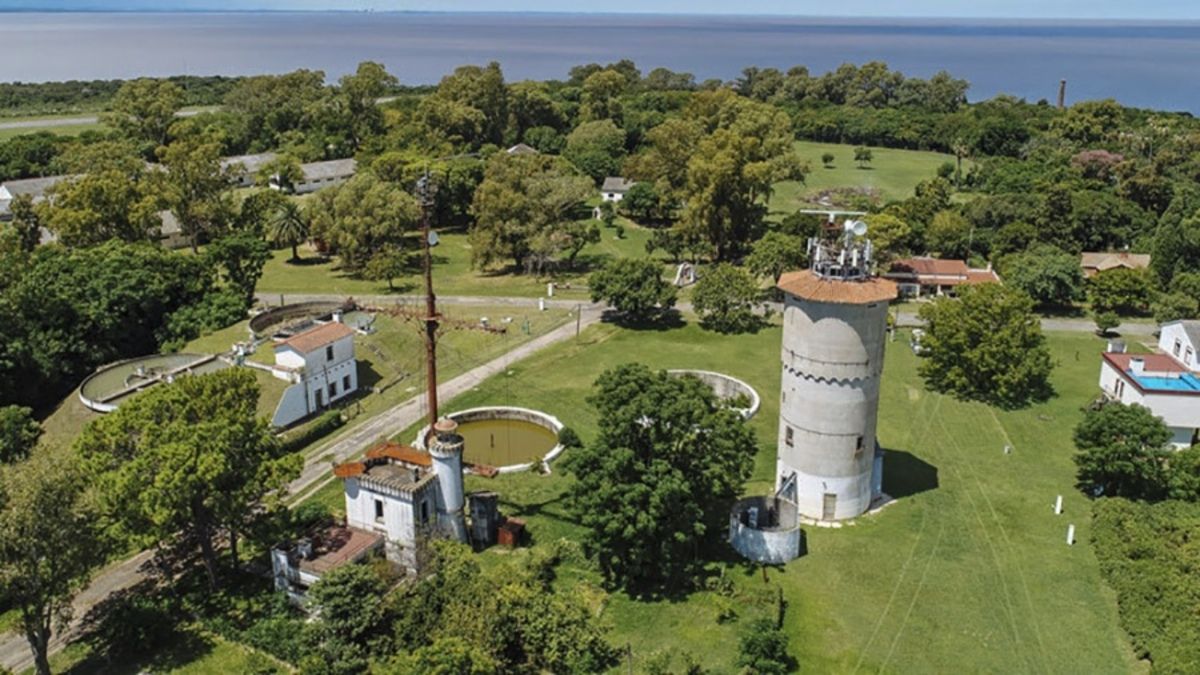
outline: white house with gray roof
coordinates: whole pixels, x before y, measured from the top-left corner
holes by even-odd
[[[635,183],[622,177],[606,177],[602,185],[601,192],[603,201],[616,203],[622,201],[625,195]]]
[[[274,152],[225,157],[221,161],[221,168],[227,170],[232,169],[235,183],[238,187],[252,187],[255,183],[258,172],[266,165],[275,160],[277,156]]]
[[[304,194],[314,192],[323,188],[346,182],[356,174],[357,162],[353,159],[340,159],[302,164],[303,179],[291,186],[292,192],[296,194]],[[286,187],[275,177],[271,177],[270,186],[274,189],[280,190]]]

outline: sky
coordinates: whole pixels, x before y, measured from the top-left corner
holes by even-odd
[[[589,2],[565,2],[559,0],[154,0],[0,0],[0,9],[94,10],[255,10],[295,10],[364,9],[412,11],[475,12],[502,11],[643,13],[781,14],[794,15],[864,17],[1058,18],[1079,19],[1200,19],[1200,3],[1195,0],[838,0],[743,0],[731,3],[727,0],[605,0]]]

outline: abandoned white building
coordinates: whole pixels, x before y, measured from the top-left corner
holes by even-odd
[[[626,194],[632,187],[636,183],[621,177],[606,177],[601,188],[602,199],[606,202],[619,202],[623,200]]]
[[[331,404],[355,392],[358,388],[357,362],[354,353],[354,330],[341,321],[340,313],[336,313],[333,321],[310,328],[275,344],[275,366],[270,370],[274,376],[292,383],[282,397],[273,420],[274,425],[283,427],[326,408]]]
[[[1200,321],[1176,321],[1162,325],[1158,346],[1161,354],[1129,354],[1110,351],[1103,354],[1100,376],[1100,387],[1107,398],[1126,404],[1137,404],[1149,408],[1153,414],[1163,419],[1172,434],[1171,443],[1178,448],[1188,448],[1200,439]]]
[[[424,544],[432,538],[443,537],[484,547],[496,543],[500,522],[495,493],[471,494],[471,530],[468,536],[463,483],[463,441],[455,421],[445,417],[434,426],[434,437],[427,452],[394,443],[383,443],[369,450],[362,461],[343,463],[334,468],[334,475],[343,481],[346,522],[325,529],[302,541],[282,544],[273,549],[272,558],[276,587],[299,601],[307,588],[325,573],[339,565],[360,561],[375,552],[383,553],[386,559],[412,573],[420,572],[424,564]]]
[[[272,176],[268,184],[273,189],[289,191],[294,194],[305,194],[317,191],[323,188],[344,183],[355,176],[357,168],[357,162],[353,159],[341,159],[301,164],[302,179],[291,185],[284,185],[278,176]]]

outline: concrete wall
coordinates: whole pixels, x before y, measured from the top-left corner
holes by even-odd
[[[812,302],[788,295],[785,300],[780,417],[776,488],[792,474],[797,475],[795,501],[801,514],[812,519],[825,519],[827,494],[833,507],[831,521],[859,516],[869,508],[877,482],[874,478],[879,387],[885,346],[887,302],[857,305]]]
[[[786,500],[763,497],[751,497],[737,502],[730,514],[729,542],[738,553],[751,560],[771,564],[783,564],[798,557],[801,553],[802,533],[797,516],[796,506]],[[760,517],[764,517],[769,507],[775,507],[779,515],[779,526],[761,529],[753,528],[743,522],[743,516],[750,508],[756,508]]]
[[[688,375],[696,377],[709,386],[720,399],[727,400],[743,395],[749,399],[750,405],[745,408],[733,408],[747,420],[751,419],[758,411],[761,405],[761,398],[755,389],[743,381],[728,375],[711,371],[695,370],[669,370],[668,373],[675,376]]]

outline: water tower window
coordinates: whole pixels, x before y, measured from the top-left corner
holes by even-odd
[[[374,501],[375,522],[382,523],[384,518],[384,504],[382,500],[376,499]]]
[[[334,399],[337,395],[337,386],[336,381],[328,384],[328,389],[330,400]]]
[[[864,449],[864,441],[863,436],[858,436],[856,441],[855,456],[856,459],[861,457],[863,453]]]
[[[794,434],[793,429],[789,426],[785,426],[785,445],[789,447],[794,447]]]
[[[423,525],[428,523],[429,519],[428,502],[422,500],[420,508],[420,521]]]
[[[327,361],[334,361],[334,347],[331,345],[326,347],[326,357]]]
[[[344,390],[348,392],[351,388],[351,376],[347,375],[343,377],[342,385]]]

